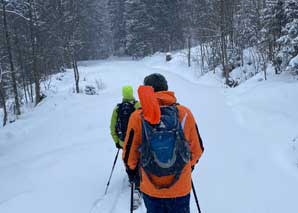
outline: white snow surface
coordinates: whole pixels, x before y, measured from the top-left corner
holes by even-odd
[[[174,57],[173,61],[166,63],[164,54],[158,54],[140,61],[133,61],[126,59],[115,59],[80,63],[81,85],[96,85],[95,81],[99,79],[104,83],[104,89],[98,91],[98,95],[73,94],[74,81],[72,71],[56,75],[53,79],[51,90],[47,91],[47,98],[33,110],[25,113],[15,122],[0,129],[0,213],[7,213],[122,213],[129,212],[130,191],[123,163],[119,156],[107,195],[103,196],[116,152],[109,130],[110,119],[114,106],[121,101],[121,86],[129,84],[136,89],[141,85],[145,76],[151,73],[160,72],[168,79],[169,89],[175,91],[179,103],[185,105],[191,109],[196,119],[205,147],[205,152],[193,173],[193,178],[198,195],[202,212],[211,213],[297,213],[298,209],[297,197],[298,193],[298,82],[286,74],[276,77],[269,73],[267,81],[259,81],[261,73],[234,89],[223,88],[219,75],[210,73],[198,79],[193,68],[187,68],[186,64]],[[191,212],[197,212],[193,196],[191,196]],[[146,213],[144,204],[135,212]]]

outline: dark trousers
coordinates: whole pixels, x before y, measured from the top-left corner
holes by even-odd
[[[190,194],[187,195],[182,197],[172,198],[157,198],[149,196],[145,194],[143,194],[143,198],[145,205],[147,209],[147,213],[190,213]]]

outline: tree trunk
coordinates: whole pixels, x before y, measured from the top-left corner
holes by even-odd
[[[36,44],[36,34],[34,28],[33,12],[32,7],[33,7],[32,0],[28,0],[29,6],[29,12],[30,26],[31,44],[32,51],[33,67],[33,77],[35,85],[35,105],[36,105],[41,101],[40,88],[40,74],[37,68],[37,63]]]
[[[5,96],[3,90],[2,85],[0,85],[0,97],[1,101],[3,104],[4,113],[3,120],[3,126],[5,126],[7,122],[7,114],[6,103]]]
[[[244,64],[244,48],[241,47],[241,51],[240,55],[241,59],[241,65],[243,68]]]
[[[27,94],[28,103],[30,100],[30,91],[28,83],[28,79],[26,78],[25,78],[26,83],[25,84],[25,90]]]
[[[229,76],[228,69],[226,69],[227,61],[228,61],[227,54],[227,44],[225,32],[226,24],[226,15],[224,5],[224,1],[222,0],[220,2],[220,27],[221,35],[220,39],[221,53],[221,58],[223,69],[224,75],[226,79],[226,84],[228,84],[228,80]]]
[[[79,79],[80,75],[79,77],[79,72],[77,64],[77,62],[74,56],[73,57],[73,66],[75,81],[76,93],[79,93],[80,92],[79,87]]]
[[[26,88],[25,79],[23,76],[23,87],[24,95],[26,103],[27,105],[28,103],[28,98]]]
[[[16,110],[16,115],[20,115],[21,113],[20,109],[19,96],[18,98],[17,83],[16,78],[14,65],[13,60],[11,47],[10,40],[10,36],[8,31],[8,27],[6,15],[6,5],[4,1],[5,0],[0,0],[2,1],[3,19],[3,24],[5,36],[6,42],[6,46],[8,54],[11,71],[11,78],[13,90],[15,102]]]
[[[191,67],[191,37],[189,36],[187,41],[188,49],[188,67]]]
[[[28,98],[26,88],[26,75],[24,67],[24,62],[23,53],[20,48],[18,37],[16,34],[15,39],[15,40],[14,44],[17,50],[18,55],[17,53],[18,63],[19,63],[22,74],[22,85],[24,93],[24,95],[26,103],[28,103]]]
[[[267,64],[264,60],[263,64],[264,78],[266,81],[267,79]]]
[[[200,44],[201,59],[201,75],[205,74],[204,73],[204,63],[205,57],[204,50],[204,46],[203,45],[205,44],[201,43],[203,44]]]
[[[34,103],[34,97],[32,96],[34,96],[33,92],[33,88],[32,83],[33,85],[32,77],[30,74],[29,82],[30,86],[30,90],[28,91],[30,91],[30,95],[31,103]]]
[[[226,39],[223,33],[222,32],[221,39],[221,57],[223,69],[225,78],[226,78],[226,84],[228,81],[229,74],[226,68],[227,64],[227,54]]]
[[[260,53],[261,55],[262,64],[262,68],[264,73],[264,80],[267,80],[267,70],[266,72],[267,68],[267,63],[265,55],[264,54],[266,53]]]

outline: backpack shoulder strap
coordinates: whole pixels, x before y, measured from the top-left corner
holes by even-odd
[[[141,118],[142,124],[142,128],[144,131],[144,132],[146,139],[145,141],[149,141],[147,140],[149,139],[147,130],[145,122],[146,122],[142,111],[141,113]]]
[[[119,109],[122,103],[118,103],[115,108],[117,113],[119,112]]]

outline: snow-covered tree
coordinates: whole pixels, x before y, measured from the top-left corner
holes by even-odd
[[[118,55],[122,55],[125,53],[126,41],[126,29],[125,8],[125,0],[109,0],[108,5],[111,27],[112,46],[113,54]]]
[[[279,39],[278,38],[278,42],[281,46],[281,49],[278,54],[278,58],[279,56],[282,60],[282,67],[285,69],[288,65],[291,59],[298,55],[298,19],[293,19],[293,21],[287,24],[285,28],[283,30],[284,35]]]
[[[142,0],[128,0],[125,2],[126,14],[126,52],[130,55],[137,58],[139,57],[143,57],[151,53],[151,41],[150,34],[151,36],[150,29],[150,25],[148,16],[146,12],[146,7]]]
[[[249,1],[241,0],[239,5],[239,9],[236,14],[234,22],[235,24],[235,36],[237,45],[241,46],[243,49],[249,47],[255,46],[257,42],[258,38],[258,33],[260,29],[260,22],[259,18],[260,14],[260,6],[256,0]]]
[[[277,58],[279,58],[281,62],[281,66],[283,70],[287,69],[288,66],[291,59],[298,55],[298,2],[296,1],[289,0],[285,2],[286,19],[287,23],[283,28],[282,31],[282,35],[277,41],[280,46],[281,46],[280,50],[277,54]]]
[[[281,36],[282,32],[282,28],[286,25],[286,18],[284,8],[284,1],[280,0],[276,1],[266,1],[266,6],[264,10],[263,11],[263,17],[262,22],[263,28],[261,32],[262,32],[262,44],[266,46],[267,52],[269,60],[273,62],[275,54],[279,50],[279,46],[277,42],[277,39]]]
[[[287,23],[289,23],[293,21],[293,20],[298,18],[298,2],[295,0],[285,0],[285,9],[286,19]]]
[[[150,18],[150,23],[152,30],[152,34],[154,39],[153,44],[153,52],[158,51],[167,52],[172,50],[179,49],[183,48],[184,41],[183,32],[183,26],[181,14],[182,4],[179,0],[158,0],[150,1],[146,0],[146,4],[148,15]]]

